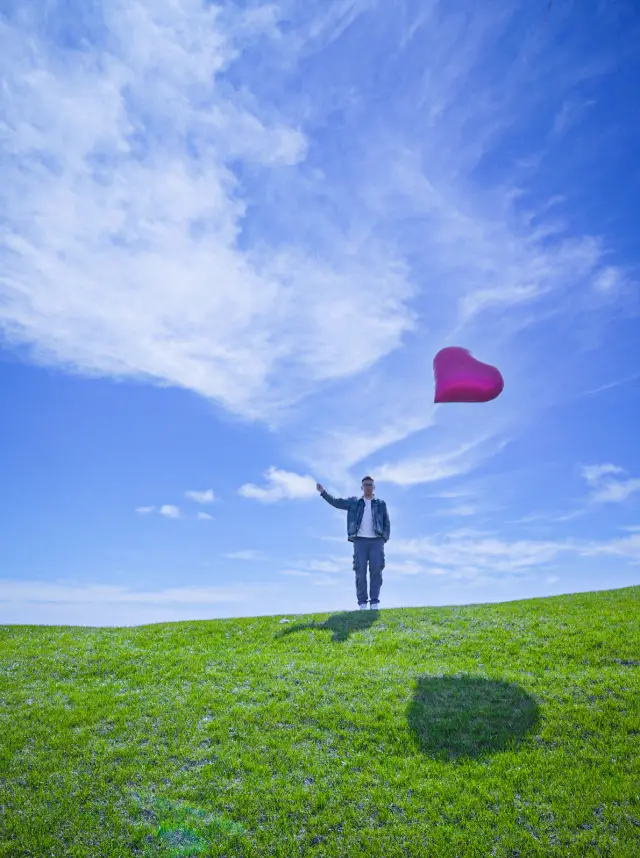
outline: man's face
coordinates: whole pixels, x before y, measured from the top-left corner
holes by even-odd
[[[371,497],[373,493],[374,489],[374,481],[364,480],[362,484],[363,493],[365,497]]]

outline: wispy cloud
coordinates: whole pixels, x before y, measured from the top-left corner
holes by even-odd
[[[155,511],[155,507],[153,506],[143,506],[136,508],[135,512],[141,515],[146,515],[150,514]]]
[[[288,568],[296,568],[307,573],[317,572],[327,574],[344,572],[346,568],[350,568],[350,560],[342,556],[332,556],[322,560],[314,559],[300,559],[296,561],[288,561]]]
[[[239,490],[239,494],[245,497],[257,500],[264,503],[271,503],[286,499],[304,499],[312,497],[316,494],[316,482],[311,476],[305,476],[271,467],[264,475],[266,482],[266,486],[259,486],[252,484],[244,484]]]
[[[278,570],[279,575],[309,579],[310,583],[315,586],[326,586],[341,587],[348,579],[350,584],[352,577],[352,561],[350,556],[331,556],[325,559],[305,558],[288,561],[283,569]]]
[[[196,516],[198,520],[209,521],[215,520],[214,519],[214,517],[208,513],[200,511],[199,511]]]
[[[41,582],[0,580],[0,598],[7,602],[27,600],[47,602],[74,602],[81,603],[94,601],[106,603],[185,604],[195,605],[201,603],[214,604],[219,602],[238,601],[244,597],[244,587],[201,587],[193,586],[161,589],[152,591],[136,589],[121,585],[93,584],[88,583],[74,584],[54,582],[46,583]]]
[[[591,396],[617,388],[618,388],[624,385],[630,385],[637,381],[640,377],[640,374],[636,373],[631,375],[627,375],[622,378],[588,389],[578,394],[576,398]]]
[[[442,582],[468,582],[497,581],[546,573],[547,583],[558,583],[557,566],[566,566],[567,561],[580,562],[596,557],[618,558],[634,565],[640,564],[640,532],[613,539],[519,539],[509,540],[492,531],[469,528],[445,531],[414,539],[394,539],[386,551],[386,568],[389,580],[434,578]],[[288,563],[279,574],[315,579],[320,572],[319,582],[323,583],[342,580],[339,576],[349,571],[350,556],[331,556],[327,562],[306,559]]]
[[[619,557],[629,561],[635,565],[640,565],[640,533],[633,533],[630,536],[601,543],[593,543],[587,546],[583,549],[583,553],[587,556],[593,556],[602,555]]]
[[[489,438],[480,438],[462,445],[455,449],[405,459],[393,464],[384,464],[376,469],[377,478],[381,481],[391,482],[403,486],[407,486],[440,481],[467,473],[475,468],[483,451],[485,456],[491,451],[495,454],[505,447],[508,441]]]
[[[467,488],[457,488],[459,489],[444,490],[432,493],[430,496],[436,498],[449,499],[453,499],[455,500],[469,497],[475,494],[474,490]]]
[[[136,588],[120,584],[104,584],[91,582],[57,581],[48,582],[25,580],[0,580],[0,609],[3,615],[0,622],[13,623],[64,624],[102,626],[125,625],[138,625],[144,623],[176,621],[224,615],[246,616],[255,613],[257,605],[265,605],[268,598],[269,608],[275,613],[282,596],[276,584],[237,583],[232,586],[205,586],[161,587],[155,590]]]
[[[609,463],[604,464],[583,466],[581,469],[581,475],[587,482],[593,485],[601,482],[604,477],[609,477],[623,473],[625,471],[620,467]]]
[[[450,574],[468,574],[472,576],[481,572],[498,573],[513,572],[547,564],[556,559],[563,553],[576,550],[576,544],[570,541],[553,541],[519,540],[508,542],[492,534],[467,530],[461,530],[419,539],[398,541],[394,546],[395,552],[415,558],[420,562],[432,564],[438,568],[449,570]]]
[[[245,549],[225,554],[224,556],[229,559],[244,560],[248,561],[261,560],[265,559],[264,552],[254,549]]]
[[[622,503],[634,494],[640,491],[640,478],[621,477],[625,472],[623,468],[612,464],[605,464],[584,466],[581,471],[583,477],[590,486],[591,491],[588,498],[589,504]]]
[[[208,504],[213,503],[215,499],[215,495],[212,489],[202,490],[204,491],[193,490],[185,491],[185,497],[188,499],[200,504]]]
[[[597,541],[581,539],[519,540],[508,541],[493,533],[467,529],[444,533],[422,538],[396,541],[393,546],[395,553],[412,558],[411,565],[406,570],[399,569],[400,574],[435,574],[430,570],[434,568],[442,571],[451,578],[474,578],[481,575],[521,574],[537,568],[544,568],[564,557],[616,556],[634,563],[640,563],[640,533],[619,539]]]
[[[476,506],[469,504],[461,504],[450,508],[437,510],[435,514],[456,517],[468,517],[477,515],[479,511]]]
[[[640,491],[640,479],[628,476],[626,471],[618,465],[610,463],[580,465],[576,470],[587,485],[587,493],[578,499],[565,511],[536,511],[511,521],[512,524],[523,524],[541,522],[556,524],[580,519],[595,512],[604,504],[623,504]]]
[[[576,502],[574,508],[559,515],[540,515],[540,519],[546,518],[550,521],[557,522],[563,522],[575,520],[591,514],[603,504],[622,504],[629,500],[632,496],[640,491],[640,479],[627,476],[625,471],[622,467],[609,463],[590,465],[584,465],[579,468],[580,475],[588,485],[588,492],[586,496]]]
[[[446,569],[434,565],[421,563],[411,560],[406,560],[401,562],[395,562],[393,561],[386,563],[386,570],[393,575],[403,577],[408,577],[422,575],[447,576],[448,572]]]
[[[265,418],[282,404],[298,400],[311,385],[357,373],[397,346],[412,317],[405,303],[412,293],[402,260],[383,248],[365,249],[336,238],[321,256],[308,250],[293,236],[282,235],[269,249],[260,241],[243,250],[238,239],[248,205],[232,165],[241,163],[264,180],[269,176],[286,178],[305,158],[309,144],[297,116],[287,117],[272,104],[262,103],[249,91],[250,69],[239,60],[252,46],[277,59],[284,45],[275,15],[214,6],[194,0],[160,0],[156,2],[107,0],[102,7],[104,29],[83,35],[94,40],[89,54],[50,40],[28,9],[2,23],[3,116],[14,166],[3,176],[2,209],[12,215],[4,235],[7,250],[0,321],[10,339],[33,346],[35,358],[86,373],[136,377],[192,389],[249,418]],[[358,344],[352,339],[351,320],[357,313],[362,337]],[[242,79],[234,86],[228,73],[232,67]]]
[[[333,557],[325,560],[312,560],[307,563],[307,568],[313,571],[325,573],[337,573],[345,571],[345,561],[344,557],[337,558]]]
[[[529,8],[523,1],[495,9],[472,3],[462,16],[444,0],[409,8],[349,0],[320,5],[293,0],[282,6],[211,5],[195,0],[104,0],[99,23],[53,2],[61,27],[44,30],[37,7],[18,3],[0,23],[4,159],[0,203],[5,215],[0,293],[0,327],[8,341],[29,348],[33,360],[92,375],[136,378],[195,391],[236,414],[274,426],[304,466],[338,481],[355,465],[420,434],[412,452],[388,450],[380,475],[402,486],[469,472],[495,453],[497,443],[570,389],[583,372],[575,347],[576,332],[601,330],[625,301],[629,280],[604,236],[578,233],[571,219],[561,157],[554,172],[546,155],[581,129],[580,86],[608,69],[600,56],[578,57],[572,22],[561,55],[552,51],[554,40],[531,36]],[[460,421],[461,410],[433,407],[431,357],[442,345],[459,343],[507,370],[505,393],[497,402]],[[293,496],[277,476],[264,487],[246,486],[248,496],[267,501]],[[553,318],[553,339],[518,336]],[[593,160],[597,164],[599,137],[590,134]],[[547,116],[545,129],[532,119]]]

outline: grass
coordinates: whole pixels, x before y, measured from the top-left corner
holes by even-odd
[[[439,857],[640,856],[640,586],[622,589],[489,605],[347,613],[329,616],[186,622],[117,629],[21,626],[0,626],[0,857],[179,856],[328,856],[435,856]]]

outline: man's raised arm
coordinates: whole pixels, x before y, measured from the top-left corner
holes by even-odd
[[[321,484],[317,483],[316,487],[321,496],[326,501],[337,509],[348,510],[350,505],[350,500],[342,498],[335,498],[326,492]]]

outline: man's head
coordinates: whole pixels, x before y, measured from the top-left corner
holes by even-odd
[[[362,483],[363,496],[366,498],[371,498],[374,492],[375,486],[374,482],[372,478],[368,476],[363,478]]]

